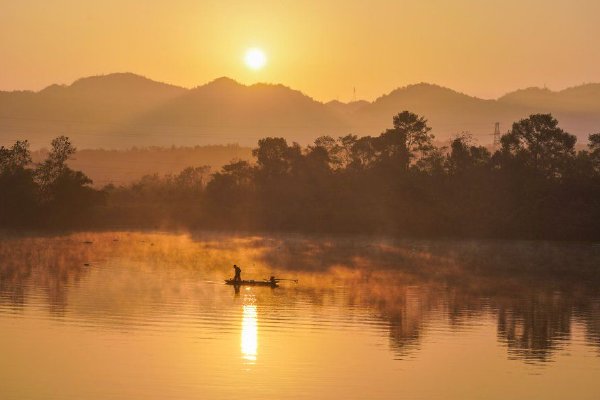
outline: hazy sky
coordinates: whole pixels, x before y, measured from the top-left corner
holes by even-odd
[[[142,0],[0,0],[0,90],[40,89],[52,83],[70,83],[81,76],[130,71],[161,81],[192,87],[222,76],[228,76],[244,83],[260,81],[283,83],[321,100],[350,100],[355,86],[359,98],[372,99],[396,87],[423,81],[439,84],[482,97],[495,97],[516,88],[546,85],[554,90],[600,79],[600,0],[480,0],[426,1],[356,0],[232,1],[172,0],[166,1]],[[260,71],[251,71],[243,63],[244,51],[250,47],[260,47],[267,53],[268,65]]]

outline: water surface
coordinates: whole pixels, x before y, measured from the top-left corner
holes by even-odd
[[[31,237],[3,237],[0,246],[0,398],[5,399],[289,399],[361,399],[368,398],[453,399],[482,398],[597,399],[600,392],[600,306],[598,268],[600,249],[592,244],[566,244],[518,242],[435,242],[380,239],[286,236],[278,237],[120,232],[107,232]],[[245,278],[262,278],[271,275],[300,279],[298,284],[286,282],[276,289],[261,287],[235,289],[221,282],[233,273],[232,263],[241,264]]]

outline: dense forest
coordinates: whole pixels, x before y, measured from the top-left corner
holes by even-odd
[[[513,124],[509,132],[500,138],[500,147],[493,153],[466,135],[455,136],[448,147],[436,147],[425,117],[405,111],[393,116],[393,126],[378,136],[321,137],[305,148],[277,137],[262,138],[253,152],[255,162],[233,161],[211,175],[207,167],[190,167],[175,175],[145,177],[131,184],[117,187],[110,185],[96,191],[86,175],[69,167],[66,162],[76,151],[66,136],[55,138],[45,161],[33,164],[27,141],[18,141],[11,148],[0,147],[0,228],[165,228],[182,227],[196,229],[381,234],[421,237],[467,237],[575,240],[600,240],[600,133],[590,134],[587,150],[575,151],[576,137],[563,131],[551,114],[534,114]]]

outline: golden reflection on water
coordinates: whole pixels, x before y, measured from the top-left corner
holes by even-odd
[[[453,399],[560,398],[598,399],[600,363],[599,246],[526,243],[456,242],[367,242],[352,238],[327,241],[294,236],[273,238],[121,232],[106,232],[47,237],[0,237],[0,399],[47,399],[49,381],[60,399],[207,398],[298,398],[297,386],[306,390],[304,398],[434,398]],[[258,279],[272,275],[300,279],[297,285],[286,281],[278,288],[245,288],[235,292],[223,283],[235,262],[244,266],[244,276]],[[258,364],[258,303],[261,307],[261,358]]]
[[[254,364],[257,356],[258,340],[257,309],[256,305],[243,305],[242,331],[241,334],[241,346],[242,358]]]
[[[240,346],[242,358],[244,360],[249,364],[254,364],[257,358],[258,342],[258,331],[256,297],[250,288],[245,288],[245,292],[243,296],[242,309],[242,317]]]

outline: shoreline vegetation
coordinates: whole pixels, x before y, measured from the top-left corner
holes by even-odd
[[[10,148],[0,147],[0,229],[28,231],[139,229],[240,231],[251,232],[285,232],[426,238],[456,238],[595,241],[600,238],[600,133],[590,135],[586,150],[576,151],[576,137],[562,130],[551,114],[536,114],[514,123],[511,130],[501,137],[497,150],[493,152],[476,144],[467,133],[455,137],[447,148],[436,146],[426,119],[406,110],[393,117],[393,126],[378,136],[321,137],[305,148],[277,137],[262,138],[253,152],[255,162],[234,160],[213,174],[208,167],[189,167],[177,174],[149,175],[126,185],[107,185],[97,190],[85,174],[70,168],[68,161],[77,150],[65,136],[55,138],[45,160],[33,164],[28,141],[18,141]]]

